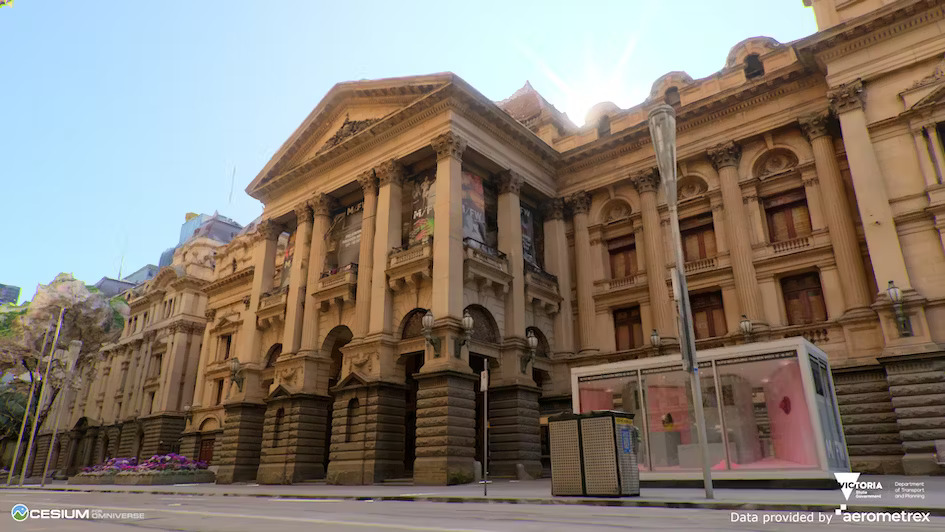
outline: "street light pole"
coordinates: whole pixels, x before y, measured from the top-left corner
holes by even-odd
[[[707,499],[714,499],[710,459],[698,363],[696,359],[695,339],[692,316],[685,274],[685,265],[679,224],[676,167],[676,124],[674,107],[662,103],[648,113],[649,129],[664,189],[670,220],[675,261],[674,273],[678,290],[675,294],[678,306],[680,345],[684,366],[690,375],[693,406],[702,458],[705,494]]]
[[[26,427],[34,396],[36,387],[36,377],[34,374],[35,368],[30,368],[30,384],[28,400],[21,424],[12,462],[10,466],[6,483],[8,486],[12,482],[12,478],[17,462],[19,456],[19,452],[25,432]],[[44,332],[43,343],[40,352],[40,359],[46,349],[48,338],[50,332],[51,324],[49,324]]]
[[[66,371],[66,380],[60,395],[60,399],[53,425],[53,433],[48,446],[46,458],[42,475],[40,481],[40,486],[44,488],[50,464],[53,448],[58,438],[58,428],[62,413],[65,407],[65,402],[64,395],[72,391],[73,385],[73,373],[79,348],[73,347],[73,355],[69,355]],[[82,343],[75,341],[80,345]]]

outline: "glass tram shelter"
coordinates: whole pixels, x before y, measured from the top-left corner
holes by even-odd
[[[849,471],[849,460],[826,354],[802,337],[698,351],[697,357],[702,388],[710,456],[714,479],[832,479],[834,471]],[[573,412],[580,413],[602,410],[616,410],[632,413],[642,436],[639,459],[640,480],[685,480],[702,478],[699,444],[694,420],[688,374],[684,372],[679,354],[675,354],[571,369]]]

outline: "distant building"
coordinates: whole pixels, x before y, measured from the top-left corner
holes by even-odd
[[[137,285],[153,278],[159,270],[158,266],[151,264],[147,264],[138,270],[124,277],[121,281],[130,282]]]
[[[94,286],[104,295],[109,298],[116,296],[124,291],[134,287],[137,283],[106,277],[102,277]]]
[[[218,242],[227,243],[242,230],[242,226],[233,220],[217,213],[212,215],[188,213],[182,226],[178,245],[164,251],[160,258],[158,266],[162,268],[171,264],[176,249],[188,241],[198,236],[209,238]]]
[[[9,303],[17,304],[19,299],[20,291],[20,287],[16,286],[0,284],[0,304]]]

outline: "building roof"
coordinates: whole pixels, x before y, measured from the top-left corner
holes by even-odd
[[[107,297],[110,298],[116,296],[124,291],[134,287],[136,283],[116,279],[107,277],[104,277],[93,285]]]

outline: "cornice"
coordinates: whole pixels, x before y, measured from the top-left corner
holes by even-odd
[[[206,285],[204,289],[208,296],[217,294],[227,289],[252,279],[255,267],[250,265],[249,267],[231,274],[218,280]]]

